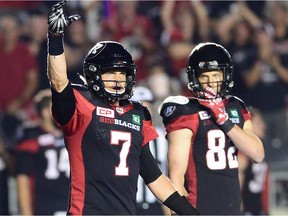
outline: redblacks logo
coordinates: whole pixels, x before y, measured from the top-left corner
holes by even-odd
[[[96,109],[96,113],[98,116],[102,116],[106,117],[113,118],[115,117],[115,113],[114,110],[101,107],[97,107]]]

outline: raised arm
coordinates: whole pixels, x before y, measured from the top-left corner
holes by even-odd
[[[173,10],[175,3],[175,1],[170,1],[164,0],[166,1],[163,1],[160,12],[160,15],[161,21],[163,25],[165,31],[167,32],[171,32],[174,27],[173,18],[172,19],[173,14]]]
[[[48,17],[48,41],[49,39],[48,46],[48,77],[50,81],[52,88],[58,92],[62,92],[67,85],[68,84],[67,69],[66,61],[64,52],[63,43],[63,34],[64,28],[80,18],[78,14],[67,17],[64,13],[63,7],[67,4],[67,0],[62,0],[64,1],[59,2],[52,7],[49,12]]]
[[[194,12],[197,18],[198,26],[201,26],[201,28],[199,28],[199,34],[202,40],[209,40],[209,18],[207,10],[203,2],[204,1],[199,1],[191,0],[191,5]]]
[[[50,85],[51,85],[53,89],[60,93],[67,86],[68,82],[67,74],[66,71],[67,67],[66,64],[65,55],[63,52],[63,54],[55,56],[48,54],[48,77],[50,81]]]

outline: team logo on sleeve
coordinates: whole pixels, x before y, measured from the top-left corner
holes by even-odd
[[[99,117],[100,116],[106,117],[113,118],[115,117],[115,113],[114,110],[101,107],[98,106],[96,109],[96,113]]]
[[[175,111],[176,107],[177,106],[169,106],[164,110],[164,114],[167,118],[169,116]]]

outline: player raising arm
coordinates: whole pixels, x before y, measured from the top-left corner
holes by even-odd
[[[83,76],[85,80],[85,86],[76,86],[71,84],[67,77],[67,68],[63,46],[63,31],[66,26],[79,19],[79,15],[65,16],[63,9],[67,2],[62,0],[51,8],[48,18],[49,31],[48,36],[48,75],[51,83],[52,99],[52,114],[56,121],[62,127],[69,156],[71,171],[71,186],[68,213],[73,215],[104,214],[116,215],[127,214],[136,214],[136,203],[137,179],[140,174],[151,191],[160,201],[179,214],[197,214],[192,205],[176,191],[168,178],[161,173],[155,160],[150,152],[148,143],[158,136],[152,123],[150,113],[141,103],[128,101],[132,95],[135,84],[136,67],[130,53],[119,43],[112,41],[102,41],[97,43],[88,53],[84,61]]]

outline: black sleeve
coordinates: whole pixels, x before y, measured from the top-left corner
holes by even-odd
[[[74,113],[76,105],[76,100],[70,82],[61,93],[56,92],[53,88],[51,88],[52,96],[52,112],[53,116],[57,122],[61,125],[63,125],[67,124],[72,117]]]
[[[146,184],[148,184],[156,180],[162,173],[159,168],[157,163],[150,150],[149,145],[150,144],[146,144],[141,150],[140,161],[140,174]]]
[[[198,211],[192,206],[186,198],[187,197],[182,196],[176,191],[167,198],[163,203],[165,205],[171,209],[179,215],[199,215]]]

